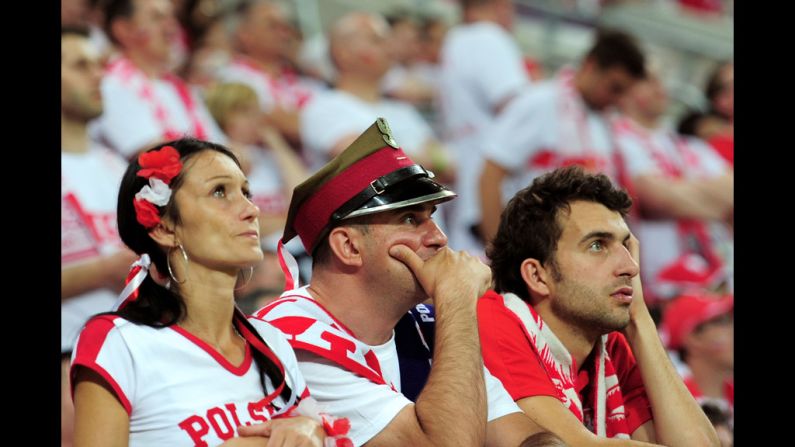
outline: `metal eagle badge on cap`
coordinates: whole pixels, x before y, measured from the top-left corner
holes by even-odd
[[[387,122],[384,118],[379,117],[376,121],[378,128],[382,134],[382,137],[387,144],[393,148],[398,149],[399,147],[397,143],[394,139],[392,135],[391,130]]]

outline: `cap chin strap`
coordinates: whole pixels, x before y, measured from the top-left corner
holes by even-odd
[[[299,271],[297,262],[290,252],[285,248],[282,240],[280,238],[277,248],[277,253],[280,266],[285,276],[285,285],[284,290],[287,291],[300,288],[300,284]]]

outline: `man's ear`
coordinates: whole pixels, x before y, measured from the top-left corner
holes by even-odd
[[[550,295],[549,282],[551,278],[550,272],[537,260],[532,258],[527,258],[522,263],[520,267],[521,275],[531,295],[536,295],[542,297],[546,297]]]
[[[333,254],[343,265],[360,267],[363,263],[360,250],[360,247],[363,242],[361,232],[352,227],[346,226],[341,226],[332,229],[328,236],[330,249]]]
[[[161,222],[151,229],[148,234],[155,242],[164,247],[171,248],[177,247],[178,243],[175,232],[171,227],[174,227],[169,223],[165,222],[161,218]]]

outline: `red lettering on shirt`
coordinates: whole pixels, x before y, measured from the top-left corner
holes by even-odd
[[[203,418],[197,415],[193,415],[178,424],[180,428],[187,432],[196,447],[208,447],[208,443],[201,439],[209,433],[209,426]]]
[[[231,424],[226,414],[222,408],[214,407],[207,411],[207,419],[218,437],[223,440],[227,440],[235,436],[235,429]],[[221,425],[222,423],[225,430]]]

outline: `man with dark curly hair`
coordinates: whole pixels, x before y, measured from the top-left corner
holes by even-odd
[[[497,234],[488,249],[496,292],[490,290],[478,302],[478,322],[484,361],[489,370],[500,379],[508,392],[531,419],[569,444],[581,446],[602,445],[621,446],[646,445],[643,441],[674,446],[719,445],[716,433],[668,359],[644,300],[639,275],[639,246],[624,219],[632,203],[626,192],[615,188],[604,174],[588,174],[580,167],[566,167],[537,178],[532,185],[518,192],[503,211]]]

